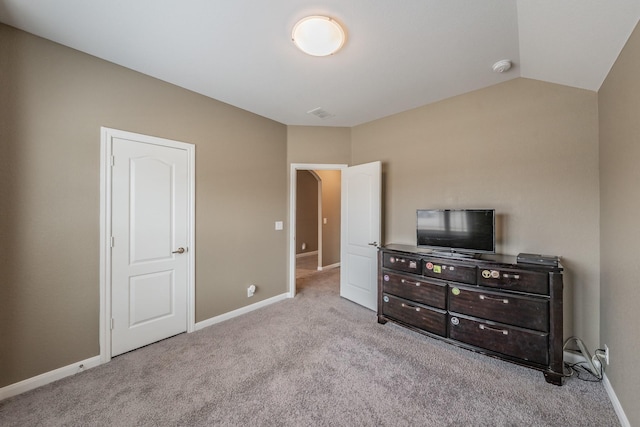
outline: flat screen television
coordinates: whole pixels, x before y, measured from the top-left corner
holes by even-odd
[[[495,253],[495,209],[418,209],[417,214],[417,247],[429,248],[437,252],[448,253],[452,255],[456,253],[467,254]]]

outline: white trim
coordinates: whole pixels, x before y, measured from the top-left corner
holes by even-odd
[[[289,210],[289,250],[288,297],[294,297],[296,292],[296,288],[295,284],[296,280],[295,267],[296,243],[295,237],[296,215],[296,194],[297,176],[296,172],[299,170],[338,170],[342,171],[349,166],[346,164],[311,164],[293,163],[290,165]]]
[[[101,126],[100,169],[100,211],[99,215],[100,225],[100,245],[99,280],[99,297],[100,301],[99,314],[99,332],[100,354],[101,362],[105,363],[109,361],[111,352],[110,339],[110,326],[107,320],[110,312],[111,314],[111,301],[108,296],[107,283],[111,283],[111,268],[107,268],[111,263],[110,238],[111,233],[110,220],[110,214],[106,214],[111,211],[111,186],[107,184],[111,179],[110,155],[111,151],[109,147],[107,129]]]
[[[284,293],[253,304],[223,314],[197,323],[195,325],[195,330],[197,331],[224,321],[237,317],[255,310],[289,298],[289,293]]]
[[[604,372],[602,382],[604,387],[617,415],[622,427],[632,427],[623,409],[611,384],[606,374]],[[586,362],[586,358],[581,353],[565,350],[563,353],[564,362],[571,364]]]
[[[68,365],[4,387],[0,389],[0,401],[26,392],[95,367],[103,364],[102,360],[102,356],[94,356],[94,357]],[[256,303],[195,324],[194,332],[213,325],[283,300],[288,298],[288,294],[286,293]],[[622,427],[632,427],[605,373],[603,379],[603,384],[607,394],[611,401]],[[586,359],[580,355],[570,352],[564,352],[564,360],[572,364]],[[333,268],[340,263],[325,267],[326,268]],[[566,359],[572,359],[570,362]]]
[[[620,422],[622,427],[632,427],[619,401],[615,392],[612,387],[611,383],[609,382],[608,377],[604,373],[603,380],[603,384],[606,391],[612,403],[615,412]]]
[[[340,262],[321,267],[318,267],[319,272],[320,271],[325,270],[332,269],[340,267]]]
[[[27,379],[4,387],[0,389],[0,401],[34,389],[75,374],[102,364],[101,360],[101,356],[96,356],[91,358],[68,365]]]
[[[317,237],[318,255],[317,260],[319,269],[322,264],[323,254],[323,227],[322,223],[323,219],[323,194],[322,179],[315,171],[311,170],[308,172],[316,179],[317,183]]]
[[[318,255],[318,251],[316,250],[317,251],[313,251],[296,254],[296,258],[301,258],[305,257],[316,256]]]
[[[188,195],[189,199],[188,208],[189,226],[188,233],[190,257],[188,259],[188,266],[189,272],[187,290],[187,333],[191,333],[195,331],[195,323],[196,303],[195,299],[196,273],[195,267],[196,251],[196,236],[195,232],[196,224],[196,217],[195,206],[196,194],[195,190],[196,182],[195,168],[196,162],[196,148],[195,144],[187,144],[189,183]]]
[[[195,145],[188,143],[124,131],[105,127],[101,127],[100,168],[100,291],[99,335],[101,364],[111,360],[111,297],[111,226],[111,163],[112,147],[111,140],[115,137],[138,141],[143,141],[152,144],[186,150],[188,160],[187,171],[188,177],[188,208],[189,228],[187,232],[188,239],[186,256],[188,257],[187,298],[187,332],[193,332],[195,328],[195,257],[196,253],[195,240]]]
[[[322,180],[320,176],[313,170],[308,170],[311,176],[316,179],[317,185],[316,191],[317,193],[317,210],[316,214],[317,224],[317,235],[316,237],[318,250],[309,253],[313,253],[317,254],[318,260],[318,267],[322,265],[323,247],[323,239],[322,212],[323,208],[322,201]],[[297,183],[297,175],[296,177],[296,185]],[[297,211],[297,205],[296,207],[296,213]],[[300,256],[298,254],[296,257]],[[296,250],[297,252],[297,245]]]

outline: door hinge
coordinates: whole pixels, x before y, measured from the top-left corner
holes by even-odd
[[[114,236],[111,236],[110,239],[110,247],[113,248],[115,244],[115,241]]]
[[[112,331],[114,328],[114,318],[111,318],[110,327]]]

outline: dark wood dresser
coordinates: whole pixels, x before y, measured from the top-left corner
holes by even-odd
[[[382,324],[391,321],[432,337],[481,353],[542,371],[548,383],[563,385],[563,289],[562,266],[550,267],[539,265],[516,263],[516,257],[500,255],[484,255],[480,258],[460,259],[447,257],[411,246],[399,245],[388,245],[379,249],[378,300],[378,322]]]

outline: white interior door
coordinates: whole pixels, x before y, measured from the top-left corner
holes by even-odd
[[[373,310],[377,309],[377,247],[380,243],[381,225],[381,165],[380,161],[346,168],[342,172],[342,220],[340,296]]]
[[[153,137],[141,137],[136,139],[112,137],[111,210],[112,237],[111,272],[111,355],[114,356],[180,333],[187,331],[189,256],[189,157],[187,150],[155,143]]]

